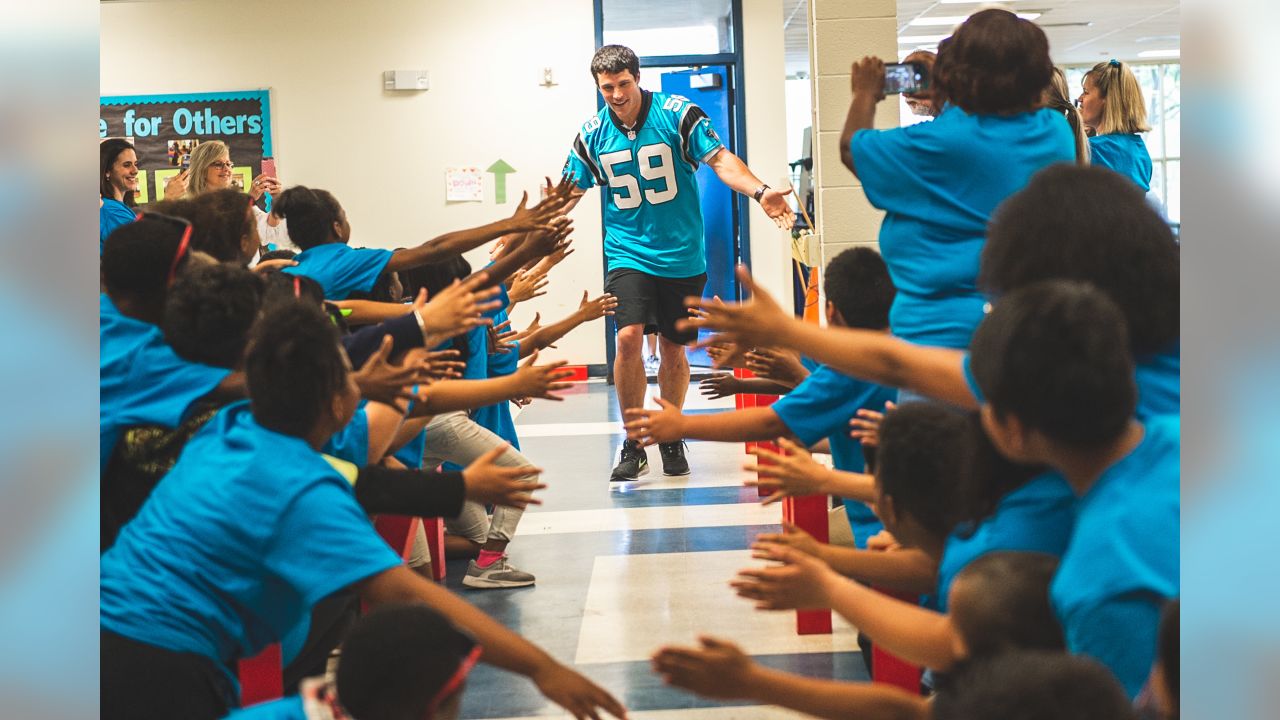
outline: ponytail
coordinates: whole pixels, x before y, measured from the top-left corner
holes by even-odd
[[[1097,135],[1142,133],[1151,129],[1147,121],[1147,110],[1140,84],[1128,65],[1118,60],[1113,59],[1094,66],[1086,75],[1106,102],[1097,131]]]
[[[1060,68],[1054,66],[1051,82],[1045,92],[1045,105],[1050,108],[1062,114],[1066,119],[1072,131],[1074,139],[1077,165],[1086,166],[1090,163],[1090,149],[1086,129],[1078,109],[1070,99],[1068,85],[1066,81],[1065,74]]]

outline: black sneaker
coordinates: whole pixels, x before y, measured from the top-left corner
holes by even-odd
[[[634,481],[641,476],[646,475],[649,471],[646,451],[633,440],[625,440],[622,447],[620,461],[613,470],[610,480],[616,482]]]
[[[668,443],[659,444],[663,464],[663,471],[665,476],[681,476],[690,474],[690,468],[684,452],[686,444],[682,441]]]

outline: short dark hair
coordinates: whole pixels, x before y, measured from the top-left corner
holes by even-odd
[[[999,418],[1011,414],[1030,429],[1044,433],[1050,440],[1081,448],[1095,448],[1117,439],[1135,412],[1136,401],[1135,367],[1128,351],[1126,323],[1118,307],[1099,290],[1080,282],[1055,280],[1036,282],[1002,297],[976,330],[970,345],[972,373],[986,401]]]
[[[287,248],[283,248],[263,253],[259,258],[259,262],[270,260],[284,259],[285,260],[292,260],[297,257],[298,253]]]
[[[426,289],[429,298],[433,298],[457,279],[463,279],[472,274],[471,264],[462,256],[458,255],[447,260],[398,271],[398,276],[401,282],[403,294],[407,297],[416,297],[422,289]],[[469,339],[469,333],[464,333],[453,337],[450,347],[458,351],[460,362],[471,362]]]
[[[968,451],[966,419],[964,415],[940,404],[928,402],[911,402],[899,406],[886,413],[879,428],[879,443],[876,456],[875,476],[884,494],[893,498],[895,509],[900,513],[908,514],[926,530],[939,537],[944,537],[954,528],[949,493],[945,491],[957,469],[964,466]]]
[[[1038,26],[1005,10],[989,9],[971,15],[952,35],[940,44],[933,72],[934,80],[949,100],[967,113],[1003,115],[1029,111],[1038,106],[1044,89],[1050,83],[1053,69],[1047,36]]]
[[[254,327],[245,365],[252,412],[258,423],[267,428],[291,436],[304,437],[310,432],[347,380],[348,367],[341,350],[336,327],[317,305],[303,301],[281,302],[269,309]]]
[[[1103,291],[1120,309],[1128,323],[1129,343],[1135,358],[1168,351],[1179,341],[1180,251],[1170,229],[1134,183],[1105,168],[1059,164],[1038,172],[1027,186],[1004,201],[993,214],[987,229],[978,282],[981,289],[990,295],[1000,295],[1041,280],[1062,279],[1086,282]]]
[[[120,138],[109,138],[100,142],[100,196],[105,199],[114,199],[114,189],[106,176],[111,170],[119,155],[126,150],[136,150],[135,146],[127,140]],[[136,199],[133,193],[125,192],[122,202],[129,207],[136,207]]]
[[[640,70],[639,60],[636,54],[630,48],[620,45],[605,45],[596,51],[592,58],[590,66],[593,80],[598,80],[598,76],[603,73],[616,74],[628,69],[634,78],[638,78]]]
[[[154,211],[185,218],[193,225],[192,248],[208,254],[220,262],[243,264],[247,260],[243,255],[242,239],[250,230],[250,225],[253,221],[248,215],[251,198],[246,194],[233,188],[205,192],[189,198],[175,201],[163,201],[154,205]]]
[[[1044,553],[1001,551],[986,554],[972,561],[957,574],[956,581],[977,584],[972,595],[973,603],[949,604],[948,609],[953,623],[964,640],[971,658],[985,657],[1009,650],[1066,650],[1063,632],[1050,603],[1049,587],[1059,563],[1057,558]]]
[[[287,221],[290,240],[296,245],[304,250],[329,242],[333,234],[333,224],[337,222],[342,212],[341,206],[333,195],[327,191],[298,185],[286,189],[276,198],[272,208],[273,213]]]
[[[166,341],[178,355],[189,361],[225,368],[236,368],[243,358],[250,331],[261,310],[264,284],[258,274],[234,265],[220,263],[193,268],[179,277],[170,289],[165,304],[162,328]]]
[[[185,228],[172,218],[166,219],[143,213],[140,220],[117,227],[104,241],[100,265],[101,282],[109,295],[116,298],[126,296],[138,299],[158,309],[163,303],[169,282],[170,270],[182,271],[192,257],[189,251],[183,252],[175,267],[174,262],[179,252]]]
[[[876,330],[881,330],[889,327],[889,313],[896,291],[884,261],[878,252],[869,248],[860,247],[845,250],[835,256],[827,266],[824,288],[827,299],[833,303],[848,327]]]
[[[966,537],[971,535],[981,522],[995,513],[1002,499],[1048,469],[1044,466],[1019,463],[1009,459],[1000,453],[982,427],[980,415],[975,412],[968,415],[969,456],[967,464],[955,474],[952,487],[956,490],[951,496],[952,508],[956,526],[953,532]]]
[[[1105,720],[1134,720],[1135,715],[1127,694],[1108,669],[1093,659],[1060,652],[1038,650],[1034,651],[1015,651],[965,663],[949,676],[933,701],[932,720]]]
[[[425,717],[431,702],[469,656],[476,644],[470,636],[459,630],[436,611],[423,604],[406,604],[379,607],[357,621],[344,641],[336,674],[338,700],[352,715],[363,720],[414,720]]]

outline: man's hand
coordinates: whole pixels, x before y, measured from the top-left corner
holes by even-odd
[[[605,316],[612,316],[618,304],[617,298],[608,293],[593,299],[588,300],[588,293],[585,289],[578,310],[583,322],[590,322]]]
[[[792,548],[806,555],[825,561],[824,549],[825,544],[819,542],[808,533],[791,523],[783,522],[784,533],[761,533],[751,547],[755,552],[752,557],[768,560],[772,558],[772,552],[773,546],[784,546]]]
[[[878,443],[878,429],[886,413],[891,411],[897,406],[890,400],[885,405],[884,413],[864,408],[859,409],[855,418],[850,420],[850,426],[854,429],[850,430],[850,437],[860,441],[864,447],[876,447]]]
[[[531,493],[547,486],[536,482],[541,470],[531,466],[500,466],[495,463],[510,446],[505,442],[476,459],[462,471],[467,498],[482,505],[495,504],[524,510],[528,505],[540,505],[541,501],[532,497]]]
[[[183,169],[182,171],[166,180],[163,191],[163,200],[176,200],[182,198],[187,191],[190,169]]]
[[[563,401],[562,397],[550,394],[554,391],[572,388],[572,383],[561,381],[573,375],[573,371],[563,369],[569,361],[563,360],[547,365],[541,366],[533,365],[539,354],[536,350],[512,375],[517,389],[513,396],[539,398],[557,401]]]
[[[799,352],[778,348],[756,348],[746,354],[746,368],[755,375],[793,388],[801,383],[810,373],[800,361]]]
[[[702,311],[699,316],[677,321],[677,329],[685,331],[707,329],[717,331],[721,337],[713,338],[698,344],[703,347],[726,341],[732,342],[741,348],[772,344],[781,336],[793,318],[765,291],[755,284],[747,268],[739,264],[737,275],[743,287],[752,294],[748,301],[738,304],[725,303],[717,298],[709,300],[698,297],[689,297],[684,300],[687,306]]]
[[[599,720],[602,710],[617,718],[626,718],[626,708],[606,691],[575,671],[552,661],[550,663],[534,672],[530,677],[544,696],[567,710],[578,720]]]
[[[795,214],[785,197],[793,192],[793,188],[789,187],[782,192],[769,188],[764,191],[759,201],[762,208],[778,227],[789,230],[793,227],[795,220]]]
[[[779,566],[747,569],[739,572],[738,579],[729,583],[740,597],[755,601],[755,608],[759,610],[812,609],[828,609],[831,605],[831,594],[841,581],[841,577],[822,561],[792,548],[774,544],[763,544],[757,552],[759,557],[783,563]]]
[[[420,291],[412,307],[422,321],[425,335],[432,339],[446,339],[465,332],[478,325],[488,324],[490,320],[480,315],[501,305],[499,301],[490,299],[499,293],[497,286],[480,289],[488,279],[487,274],[482,271],[462,280],[456,280],[428,302],[425,289]]]
[[[430,380],[429,375],[423,368],[421,363],[410,363],[399,366],[388,364],[387,359],[393,346],[393,338],[389,335],[385,335],[377,351],[373,353],[359,370],[353,373],[353,377],[363,397],[373,402],[378,402],[395,407],[404,413],[406,406],[401,400],[418,400],[412,389],[414,385],[425,384]]]
[[[627,421],[624,426],[630,439],[639,443],[643,448],[660,443],[674,442],[683,439],[684,426],[684,417],[678,407],[672,403],[659,397],[654,399],[660,406],[659,410],[640,408],[627,409],[624,414]]]
[[[699,389],[704,398],[711,399],[717,399],[737,394],[740,390],[741,381],[730,373],[718,373],[702,380],[699,384]]]
[[[665,646],[652,656],[652,666],[667,684],[682,688],[706,697],[728,700],[750,698],[754,674],[758,666],[737,646],[727,641],[707,636],[700,636],[701,647]]]
[[[851,88],[854,96],[868,96],[874,98],[876,102],[884,100],[885,67],[883,61],[877,57],[866,56],[853,64],[851,70]]]
[[[786,454],[779,454],[757,445],[749,452],[758,458],[759,462],[744,464],[744,471],[758,473],[759,480],[747,480],[744,484],[774,491],[760,502],[765,505],[775,503],[787,497],[826,494],[825,483],[829,470],[814,460],[806,448],[786,438],[778,438],[777,442]]]

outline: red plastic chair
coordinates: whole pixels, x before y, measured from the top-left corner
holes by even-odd
[[[253,704],[280,698],[283,693],[283,684],[281,646],[273,643],[255,657],[241,660],[238,664],[238,676],[241,688],[241,707],[247,707]]]
[[[873,670],[872,681],[899,687],[913,694],[920,694],[922,670],[919,666],[911,664],[884,650],[878,644],[873,644],[872,665]],[[907,594],[888,591],[878,588],[877,590],[891,597],[908,602],[915,602],[918,598]]]

